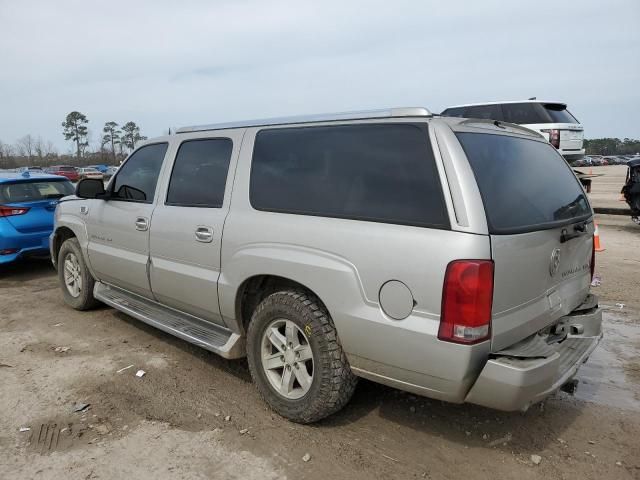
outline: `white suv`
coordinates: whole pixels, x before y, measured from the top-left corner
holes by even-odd
[[[537,132],[549,141],[563,156],[569,162],[581,159],[586,155],[583,146],[583,127],[575,117],[568,111],[566,103],[535,100],[525,100],[462,105],[447,108],[442,112],[442,116],[489,119],[518,124]]]

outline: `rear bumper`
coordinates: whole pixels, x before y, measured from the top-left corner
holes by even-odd
[[[519,352],[517,347],[512,347],[501,352],[493,352],[464,401],[504,411],[525,411],[533,404],[537,403],[558,390],[573,378],[580,367],[588,358],[602,338],[601,324],[602,320],[602,312],[597,306],[597,299],[591,295],[588,300],[595,306],[580,307],[575,311],[560,320],[569,333],[566,339],[560,343],[548,346],[542,351],[536,351],[532,348],[534,337],[531,342],[523,342]]]
[[[30,233],[22,233],[18,232],[9,224],[4,223],[0,225],[0,252],[12,252],[10,253],[0,254],[0,264],[4,264],[12,262],[23,256],[32,255],[40,255],[45,256],[49,254],[49,236],[52,230]],[[0,219],[2,221],[7,219]]]

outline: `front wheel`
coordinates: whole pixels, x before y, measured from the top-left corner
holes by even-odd
[[[58,254],[58,275],[65,302],[74,309],[79,310],[86,310],[97,306],[99,302],[93,297],[93,289],[95,281],[86,266],[78,240],[75,238],[69,238],[62,245]]]
[[[247,333],[247,356],[252,377],[263,399],[279,414],[297,423],[309,423],[317,421],[341,409],[350,400],[358,380],[351,370],[339,340],[332,320],[324,307],[304,292],[292,290],[273,293],[260,303],[253,314]]]

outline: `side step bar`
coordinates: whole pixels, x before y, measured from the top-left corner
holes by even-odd
[[[240,358],[246,356],[244,338],[223,327],[160,305],[150,300],[120,289],[97,281],[94,288],[94,297],[104,303],[133,317],[161,330],[229,359]]]

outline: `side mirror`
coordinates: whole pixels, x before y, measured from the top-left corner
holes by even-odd
[[[103,198],[107,195],[106,194],[103,181],[99,179],[86,178],[79,181],[76,186],[76,196],[80,198],[90,199]]]

